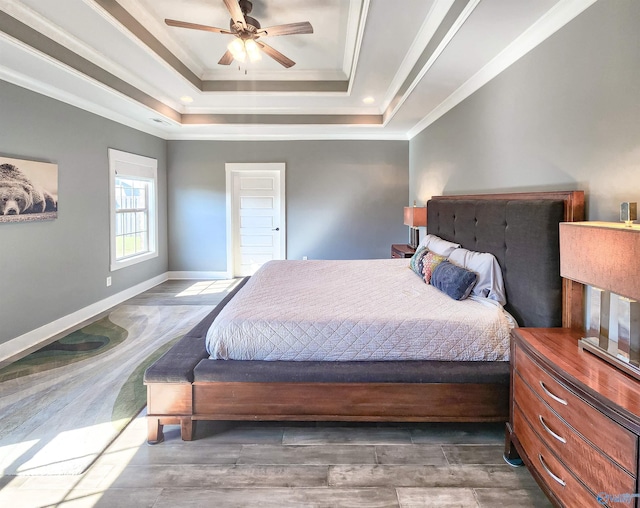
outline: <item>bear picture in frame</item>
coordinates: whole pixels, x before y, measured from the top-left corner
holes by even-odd
[[[56,219],[58,210],[58,168],[57,164],[10,158],[0,156],[0,223],[7,222],[26,222]]]

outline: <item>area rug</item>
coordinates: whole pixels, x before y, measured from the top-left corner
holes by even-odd
[[[211,310],[214,305],[132,305],[122,304],[103,318],[59,340],[0,370],[0,472],[4,475],[73,475],[82,473],[146,405],[146,390],[142,382],[144,370]]]

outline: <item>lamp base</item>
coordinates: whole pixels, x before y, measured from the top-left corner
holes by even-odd
[[[585,337],[578,341],[579,349],[587,351],[607,362],[613,365],[627,374],[640,381],[640,366],[636,363],[632,361],[626,361],[619,358],[602,347],[602,339],[595,337]]]
[[[410,227],[410,242],[409,244],[411,248],[416,249],[418,249],[417,248],[419,244],[419,232],[418,228]]]

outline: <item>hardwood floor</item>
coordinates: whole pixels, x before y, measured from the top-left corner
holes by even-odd
[[[253,507],[267,508],[312,507],[387,507],[406,508],[429,507],[546,507],[551,506],[526,469],[509,467],[502,458],[504,436],[502,424],[376,424],[245,422],[199,422],[195,441],[182,443],[178,426],[166,426],[164,443],[153,446],[146,445],[146,424],[143,411],[118,437],[84,474],[75,476],[0,476],[0,506],[25,508],[36,507],[148,507],[152,508],[199,507]],[[197,292],[192,283],[171,281],[126,303],[141,305],[173,304],[177,291]],[[207,305],[207,296],[188,293],[181,296],[192,304]]]
[[[445,424],[376,425],[245,423],[201,423],[195,442],[181,442],[178,427],[167,427],[166,442],[153,446],[146,445],[146,421],[142,414],[121,434],[83,476],[5,477],[1,478],[0,506],[31,507],[59,506],[64,507],[241,507],[254,506],[283,508],[308,506],[319,507],[546,507],[550,505],[525,468],[511,468],[502,461],[502,425]]]

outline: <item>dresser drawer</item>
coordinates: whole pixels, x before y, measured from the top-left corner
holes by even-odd
[[[557,414],[534,393],[517,373],[514,377],[513,393],[515,402],[529,424],[537,433],[540,438],[570,470],[595,492],[618,493],[630,493],[635,492],[636,482],[632,476],[587,442],[561,419]]]
[[[523,449],[530,462],[530,465],[565,507],[597,507],[602,508],[602,504],[597,499],[595,495],[590,492],[574,477],[537,436],[518,407],[516,406],[513,411],[513,418],[514,430]]]
[[[620,426],[596,409],[579,398],[532,360],[522,349],[517,347],[515,357],[515,367],[516,371],[535,393],[552,408],[564,420],[571,423],[571,426],[585,438],[628,471],[635,473],[638,466],[637,451],[638,444],[636,435]]]

